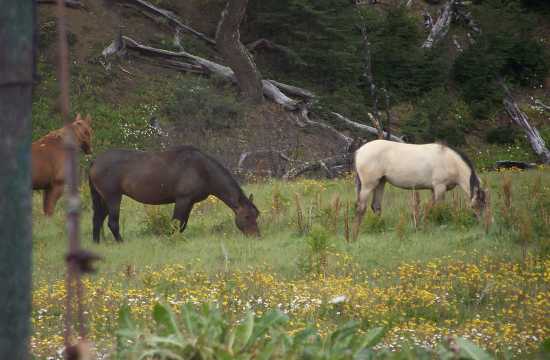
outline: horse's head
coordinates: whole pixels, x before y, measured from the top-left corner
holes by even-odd
[[[91,147],[92,137],[92,131],[91,124],[92,120],[89,114],[83,119],[79,113],[76,117],[71,126],[71,127],[79,144],[82,151],[86,154],[91,154],[92,146]]]
[[[235,211],[236,216],[235,221],[236,225],[245,235],[250,236],[254,235],[259,237],[260,233],[257,222],[257,218],[259,215],[259,211],[253,203],[253,197],[252,193],[248,199],[245,195],[240,199],[238,208]]]
[[[476,214],[479,218],[486,208],[488,204],[488,190],[481,187],[482,186],[478,186],[474,188],[473,194],[471,200],[471,206],[474,210]]]

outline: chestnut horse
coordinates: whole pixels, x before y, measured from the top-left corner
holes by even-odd
[[[373,197],[371,206],[374,213],[380,213],[382,199],[386,182],[403,189],[432,189],[433,200],[437,201],[443,198],[446,191],[453,189],[457,185],[466,193],[471,200],[471,207],[478,211],[483,210],[486,205],[486,190],[482,189],[480,180],[475,171],[471,160],[464,154],[443,144],[437,143],[419,145],[399,143],[385,140],[377,140],[366,143],[355,152],[354,165],[357,176],[357,202],[353,233],[354,237],[357,237],[361,222],[367,207],[367,198],[372,191]]]
[[[125,195],[141,203],[156,205],[174,203],[173,219],[180,220],[180,233],[185,230],[193,205],[212,195],[224,202],[235,214],[236,226],[246,235],[259,235],[257,220],[259,212],[252,200],[252,195],[248,198],[227,169],[214,159],[192,146],[180,146],[161,152],[149,152],[129,150],[110,150],[98,156],[90,168],[89,181],[94,213],[93,218],[93,241],[100,242],[100,231],[107,216],[109,228],[117,241],[122,241],[119,229],[119,217],[121,198]]]
[[[91,154],[91,145],[92,137],[91,118],[88,114],[84,120],[79,113],[73,122],[60,129],[53,131],[36,141],[32,143],[31,150],[32,176],[32,186],[33,190],[44,190],[43,197],[43,211],[48,216],[53,215],[54,209],[57,202],[63,193],[65,174],[65,160],[64,137],[67,131],[72,131],[81,150],[86,154]]]

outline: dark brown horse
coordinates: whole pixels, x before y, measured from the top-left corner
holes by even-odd
[[[111,150],[99,155],[90,168],[89,179],[94,211],[93,222],[93,240],[99,243],[101,230],[104,220],[108,216],[108,225],[116,240],[122,241],[119,230],[119,213],[122,194],[142,203],[157,205],[162,204],[175,203],[173,218],[180,221],[180,232],[184,231],[193,205],[205,199],[210,195],[216,196],[234,211],[236,225],[246,235],[259,235],[257,220],[259,212],[252,200],[252,195],[248,199],[228,170],[210,156],[191,146],[181,146],[162,152],[148,152],[128,150]]]
[[[63,193],[65,174],[65,159],[64,138],[68,130],[72,131],[79,146],[84,153],[91,154],[92,129],[91,126],[91,118],[88,114],[84,120],[79,113],[73,122],[60,129],[53,131],[36,141],[32,143],[31,151],[32,173],[32,186],[33,190],[44,190],[43,197],[43,211],[48,217],[53,214],[56,203]]]

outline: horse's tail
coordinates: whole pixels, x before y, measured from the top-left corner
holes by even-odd
[[[360,176],[359,178],[359,173],[357,168],[356,159],[357,152],[355,152],[353,156],[353,166],[355,173],[355,177],[356,193],[358,198],[359,196],[359,195],[362,186]]]
[[[89,172],[88,176],[89,186],[91,195],[94,214],[97,214],[105,212],[107,207],[105,202],[97,190],[91,178],[91,174]],[[93,162],[91,166],[90,167],[90,171],[93,164]]]

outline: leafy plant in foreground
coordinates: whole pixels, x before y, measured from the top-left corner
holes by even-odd
[[[493,358],[483,350],[467,340],[460,338],[451,338],[435,350],[416,347],[393,351],[379,345],[386,332],[384,328],[378,327],[362,332],[358,322],[350,321],[324,337],[320,336],[314,328],[309,327],[291,335],[287,334],[288,317],[276,309],[258,317],[249,311],[241,321],[231,322],[216,306],[205,304],[199,310],[191,305],[184,305],[178,318],[167,305],[155,304],[153,311],[155,328],[153,332],[140,329],[133,320],[128,306],[123,306],[119,312],[119,329],[117,333],[117,359],[168,359],[172,360],[189,359],[335,359],[426,359],[430,358],[487,360]]]

